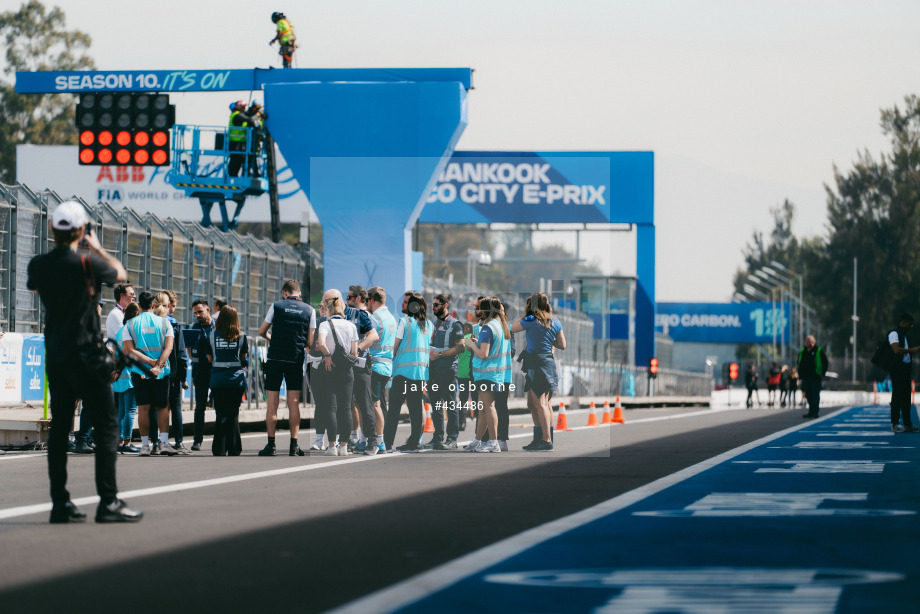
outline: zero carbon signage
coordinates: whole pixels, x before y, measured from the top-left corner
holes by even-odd
[[[653,223],[653,154],[648,152],[483,152],[455,152],[440,174],[419,220],[423,223],[471,224],[478,223]]]
[[[747,303],[657,303],[656,331],[664,333],[679,342],[742,343],[773,343],[775,327],[777,342],[784,339],[788,342],[790,338],[790,302],[771,303],[767,302]]]

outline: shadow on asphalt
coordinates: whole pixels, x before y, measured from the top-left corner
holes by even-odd
[[[566,457],[480,479],[475,485],[445,486],[392,501],[368,504],[360,501],[349,511],[281,525],[130,561],[58,577],[0,592],[0,608],[7,612],[24,612],[38,607],[41,611],[143,612],[175,607],[203,611],[269,611],[322,612],[525,530],[581,510],[749,442],[801,422],[797,413],[775,412],[753,420],[694,431],[691,446],[685,433],[612,449],[610,456]]]

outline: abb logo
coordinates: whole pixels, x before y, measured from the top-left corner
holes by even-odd
[[[143,166],[101,166],[96,181],[99,183],[104,181],[113,182],[125,182],[130,181],[134,183],[142,182],[146,179]]]

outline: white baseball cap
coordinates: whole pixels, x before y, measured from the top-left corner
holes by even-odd
[[[57,230],[70,230],[82,227],[89,221],[84,207],[76,201],[70,200],[61,203],[54,211],[52,215],[52,227]]]

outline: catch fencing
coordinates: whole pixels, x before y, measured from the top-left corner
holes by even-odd
[[[129,209],[117,210],[105,203],[91,204],[80,198],[74,198],[84,206],[102,246],[125,266],[129,280],[138,291],[172,289],[179,297],[181,311],[177,319],[190,322],[190,304],[199,297],[213,304],[214,299],[224,299],[238,310],[241,327],[254,339],[269,304],[280,297],[282,284],[288,279],[303,280],[304,263],[297,251],[289,245],[204,227],[197,223],[160,218],[151,213],[141,215]],[[36,192],[21,184],[9,186],[0,184],[0,321],[5,332],[42,333],[44,314],[39,298],[26,288],[28,263],[36,255],[53,248],[53,238],[48,229],[48,218],[64,199],[53,191]],[[114,296],[109,290],[103,294],[103,318],[114,306]]]

